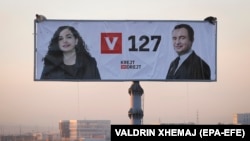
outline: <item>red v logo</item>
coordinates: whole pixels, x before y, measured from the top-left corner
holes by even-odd
[[[101,53],[104,54],[121,54],[122,52],[122,33],[101,33]]]
[[[117,42],[118,38],[119,37],[108,38],[110,37],[104,37],[107,44],[110,50],[113,50]],[[111,40],[112,40],[112,41],[111,42]]]

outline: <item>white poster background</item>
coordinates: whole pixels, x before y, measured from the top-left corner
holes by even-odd
[[[217,76],[216,71],[216,44],[217,30],[216,26],[204,21],[159,21],[121,20],[115,21],[109,20],[105,21],[99,20],[81,20],[77,21],[71,20],[47,20],[39,23],[35,23],[35,66],[34,79],[39,81],[43,67],[43,63],[42,59],[47,52],[49,43],[54,33],[58,27],[67,25],[72,26],[78,31],[87,45],[90,53],[96,60],[101,77],[101,81],[167,81],[166,76],[171,62],[175,59],[177,55],[173,48],[172,39],[172,31],[175,25],[184,23],[190,25],[194,30],[194,42],[192,48],[210,67],[211,71],[211,81],[216,81]],[[101,54],[101,33],[122,33],[122,54]],[[157,36],[161,36],[161,41],[157,50],[158,51],[153,51],[156,40],[149,40],[149,43],[144,47],[149,49],[149,51],[128,51],[132,44],[132,41],[127,39],[132,35],[135,36],[135,45],[137,49],[144,41],[140,41],[139,38],[144,35],[150,37],[155,35]],[[137,65],[137,69],[121,69],[121,61],[134,61],[133,65]],[[189,80],[193,82],[198,80]],[[138,64],[140,67],[138,70]]]

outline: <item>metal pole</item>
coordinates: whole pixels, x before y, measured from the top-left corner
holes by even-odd
[[[141,101],[141,96],[142,96],[144,92],[142,88],[139,83],[139,81],[133,81],[132,85],[131,86],[128,91],[129,95],[130,93],[131,99],[131,107],[128,112],[128,115],[131,120],[131,124],[136,125],[141,125],[142,123],[143,113]]]

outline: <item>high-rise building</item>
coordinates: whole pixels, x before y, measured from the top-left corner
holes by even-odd
[[[111,123],[111,121],[109,120],[60,120],[59,123],[59,128],[61,139],[67,141],[110,141]]]
[[[242,125],[250,125],[250,113],[235,113],[237,114],[233,114],[233,124]]]

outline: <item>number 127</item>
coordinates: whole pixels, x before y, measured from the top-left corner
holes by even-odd
[[[157,51],[158,48],[161,41],[161,36],[151,35],[153,36],[148,36],[144,35],[140,36],[139,41],[141,41],[137,49],[136,44],[136,36],[134,35],[131,36],[130,37],[129,35],[128,40],[131,40],[132,44],[131,48],[129,48],[129,51],[150,51],[150,49],[146,46],[151,42],[149,41],[155,40],[154,46],[153,47],[153,51]]]

